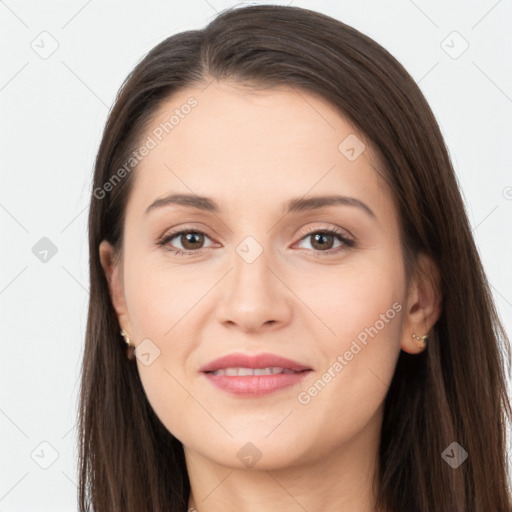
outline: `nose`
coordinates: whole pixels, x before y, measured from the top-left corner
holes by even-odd
[[[233,269],[222,282],[221,298],[217,308],[217,319],[224,325],[232,328],[236,326],[245,333],[272,330],[281,328],[290,322],[292,315],[292,303],[293,295],[278,272],[268,260],[264,251],[256,260],[249,263],[235,253],[233,260]]]

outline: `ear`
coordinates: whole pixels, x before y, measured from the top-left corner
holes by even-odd
[[[113,247],[109,242],[103,240],[99,246],[99,251],[100,261],[102,266],[108,283],[109,291],[113,306],[117,316],[120,327],[126,332],[129,337],[132,331],[124,293],[123,278],[123,271],[122,259],[117,256]]]
[[[412,335],[423,336],[429,334],[440,316],[442,300],[440,275],[437,266],[432,260],[424,254],[420,254],[418,258],[416,268],[408,292],[402,334],[401,348],[406,352],[412,354],[416,354],[424,350],[415,340]],[[428,344],[429,339],[425,340]]]

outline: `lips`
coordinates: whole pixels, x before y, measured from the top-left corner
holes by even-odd
[[[272,368],[281,368],[281,369],[295,372],[301,372],[312,369],[311,367],[304,365],[292,360],[274,354],[266,353],[255,355],[249,355],[241,353],[233,353],[211,361],[200,369],[201,372],[206,373],[235,368],[261,369]]]
[[[256,355],[248,355],[241,353],[233,353],[215,360],[202,367],[201,371],[208,381],[218,389],[241,398],[255,398],[264,396],[299,384],[308,374],[312,372],[312,368],[287,358],[268,353]]]

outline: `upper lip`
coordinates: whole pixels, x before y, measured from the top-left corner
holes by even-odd
[[[233,368],[248,368],[255,369],[259,368],[278,367],[299,372],[305,370],[311,370],[311,368],[289,359],[270,353],[265,353],[254,355],[249,355],[241,353],[231,353],[214,360],[200,368],[200,372],[212,372],[220,369]]]

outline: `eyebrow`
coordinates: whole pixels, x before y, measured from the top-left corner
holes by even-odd
[[[327,195],[308,198],[299,198],[293,199],[285,203],[284,208],[284,214],[316,210],[330,206],[340,205],[356,207],[361,209],[376,220],[376,215],[364,202],[352,197],[337,195]],[[220,213],[221,209],[214,200],[201,196],[185,194],[171,194],[165,197],[157,199],[146,208],[145,212],[146,214],[155,209],[172,205],[176,205],[192,207],[197,209],[214,213]]]

